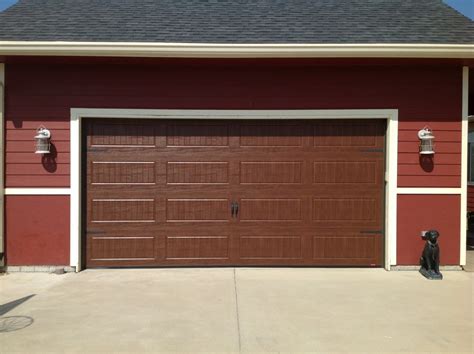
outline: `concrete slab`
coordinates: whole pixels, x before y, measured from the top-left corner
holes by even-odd
[[[339,352],[467,352],[472,353],[473,337],[472,277],[464,272],[444,272],[444,281],[428,281],[417,272],[387,272],[382,270],[362,269],[347,270],[335,269],[290,269],[254,270],[238,270],[236,279],[238,293],[242,351],[297,352],[310,351],[334,353]]]
[[[364,269],[212,268],[204,269],[169,269],[90,270],[76,274],[13,274],[0,277],[0,305],[11,304],[15,305],[0,317],[0,352],[135,352],[356,352],[438,352],[473,353],[473,273],[446,271],[444,281],[428,281],[415,272],[389,272],[379,269]]]
[[[167,352],[224,351],[229,352],[238,351],[238,337],[233,273],[233,269],[196,269],[142,270],[131,269],[127,270],[92,270],[77,274],[47,275],[53,282],[60,278],[64,279],[42,292],[38,290],[39,284],[32,282],[33,291],[16,292],[17,296],[24,296],[34,291],[38,295],[12,310],[3,316],[27,316],[34,319],[34,323],[24,329],[0,334],[1,352],[77,352],[84,353],[97,351],[108,352],[132,352],[160,351]],[[1,283],[21,282],[25,279],[15,274],[0,278]],[[11,296],[5,296],[2,289],[2,299],[10,300]],[[38,282],[43,284],[45,277],[41,276]]]
[[[474,272],[474,246],[469,246],[467,247],[466,258],[466,265],[463,267],[465,271],[470,272]]]

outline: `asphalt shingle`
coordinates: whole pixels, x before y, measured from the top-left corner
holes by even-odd
[[[188,43],[364,43],[413,43],[474,44],[474,22],[465,17],[439,0],[20,0],[18,3],[0,14],[0,40],[15,41],[83,41],[106,42],[165,42]]]

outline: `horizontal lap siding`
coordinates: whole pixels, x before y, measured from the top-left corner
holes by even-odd
[[[71,107],[177,109],[399,109],[400,128],[399,149],[399,187],[460,187],[461,95],[461,68],[444,66],[421,67],[399,66],[356,66],[350,67],[292,66],[292,60],[276,65],[250,64],[244,65],[237,61],[228,61],[229,65],[215,65],[209,61],[180,61],[180,66],[157,60],[155,64],[132,65],[118,64],[46,64],[11,63],[6,65],[7,84],[6,95],[6,187],[69,187],[69,123]],[[53,167],[43,165],[41,158],[33,153],[33,136],[40,123],[51,129],[57,154]],[[436,137],[436,152],[431,168],[422,168],[419,161],[417,131],[427,125],[432,128]]]
[[[29,120],[14,121],[8,120],[5,127],[6,143],[6,162],[7,166],[6,171],[5,182],[7,187],[68,187],[70,184],[70,164],[69,157],[70,145],[69,138],[70,130],[70,125],[68,121],[59,121],[43,119],[39,121]],[[34,153],[34,142],[33,138],[39,125],[43,124],[52,131],[52,154],[44,156]]]
[[[429,122],[413,124],[401,121],[399,125],[399,138],[398,185],[402,187],[460,187],[461,165],[461,125],[457,122]],[[431,128],[435,137],[435,154],[432,156],[423,156],[418,154],[419,142],[417,134],[418,130],[424,127],[423,123]],[[427,162],[422,162],[425,157]]]

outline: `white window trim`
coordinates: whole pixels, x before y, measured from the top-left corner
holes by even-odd
[[[398,109],[365,109],[343,110],[184,110],[162,109],[155,110],[143,109],[109,109],[71,108],[71,137],[70,141],[71,167],[71,193],[70,214],[71,218],[70,233],[70,264],[78,271],[82,269],[81,258],[81,178],[82,174],[81,167],[81,120],[89,118],[101,118],[118,119],[122,118],[157,119],[260,119],[283,120],[306,119],[387,119],[386,140],[386,158],[385,219],[385,269],[390,270],[390,265],[396,265],[397,233],[397,202],[398,124]]]

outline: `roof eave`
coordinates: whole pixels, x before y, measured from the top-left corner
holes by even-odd
[[[474,44],[223,44],[201,43],[151,43],[129,42],[75,42],[53,41],[0,41],[0,56],[70,56],[113,57],[171,57],[194,58],[435,58],[474,59]]]

